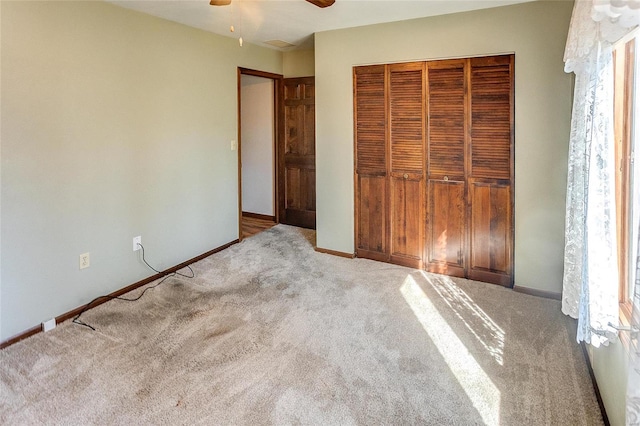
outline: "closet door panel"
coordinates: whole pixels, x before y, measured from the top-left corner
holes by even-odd
[[[391,203],[393,207],[391,218],[391,261],[394,263],[415,268],[422,268],[421,224],[423,219],[422,210],[419,205],[421,199],[422,185],[421,177],[414,174],[405,178],[404,175],[391,177]]]
[[[356,199],[359,218],[357,225],[357,253],[358,257],[364,257],[376,260],[388,261],[388,249],[385,236],[387,235],[387,225],[386,221],[388,206],[386,194],[387,179],[383,176],[361,176],[358,181],[358,195]]]
[[[470,236],[471,240],[470,261],[468,273],[468,278],[507,286],[511,285],[512,263],[512,235],[511,186],[508,181],[477,180],[473,179],[469,184],[470,222]]]
[[[467,131],[466,60],[455,60],[427,62],[428,111],[427,129],[428,141],[428,160],[427,213],[426,222],[427,226],[425,254],[427,271],[456,276],[465,276],[467,232],[465,190],[465,159]]]
[[[469,190],[470,232],[470,261],[468,271],[469,278],[509,286],[513,285],[513,148],[513,120],[514,116],[513,91],[513,55],[470,59],[470,169],[468,179]]]
[[[439,177],[458,178],[463,180],[465,176],[466,106],[465,60],[430,61],[427,66],[428,96],[427,100],[428,110],[428,172],[430,178]]]
[[[387,150],[385,82],[385,65],[354,68],[355,166],[355,176],[356,198],[355,206],[356,216],[356,256],[385,261],[389,261],[389,210],[388,195]]]
[[[385,88],[385,65],[376,66],[356,67],[354,71],[354,105],[356,156],[356,172],[361,173],[386,173],[387,169],[386,142],[386,111]]]
[[[477,178],[506,179],[512,180],[512,165],[513,103],[512,56],[503,56],[483,58],[474,58],[470,60],[471,68],[470,84],[471,110],[471,165],[470,176]]]
[[[389,116],[390,126],[389,124],[391,151],[391,171],[398,173],[413,173],[422,174],[424,166],[424,109],[423,86],[423,63],[416,64],[402,64],[389,66]]]
[[[424,117],[424,62],[389,65],[388,99],[389,109],[390,170],[391,174],[390,192],[391,236],[391,261],[411,267],[422,267],[424,200],[422,193],[424,178],[424,136],[425,132]]]
[[[428,189],[429,198],[427,207],[429,212],[428,220],[427,251],[428,255],[426,266],[427,271],[456,276],[464,276],[464,268],[466,224],[465,182],[459,181],[429,180]]]

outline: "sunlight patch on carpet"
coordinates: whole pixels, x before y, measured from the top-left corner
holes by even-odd
[[[461,322],[496,361],[500,366],[504,365],[503,354],[504,354],[505,334],[504,330],[480,307],[475,303],[471,297],[450,278],[445,276],[434,278],[427,276],[426,272],[420,271],[425,280],[433,288]]]
[[[444,359],[447,365],[482,418],[485,424],[498,426],[500,417],[500,392],[462,342],[447,323],[411,275],[408,275],[400,288],[400,292],[418,320]]]

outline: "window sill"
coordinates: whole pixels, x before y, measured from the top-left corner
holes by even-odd
[[[619,310],[620,326],[629,327],[631,323],[632,311],[632,302],[621,302],[619,305]],[[630,333],[626,331],[621,331],[618,333],[619,339],[628,353],[630,345]]]

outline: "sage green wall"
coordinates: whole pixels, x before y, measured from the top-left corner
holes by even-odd
[[[304,77],[315,75],[315,55],[313,49],[308,50],[296,50],[283,52],[283,73],[285,78]]]
[[[553,292],[561,292],[563,267],[564,227],[568,141],[570,129],[571,97],[571,78],[563,70],[563,52],[573,4],[563,1],[537,1],[517,5],[422,19],[317,33],[315,37],[317,145],[317,243],[318,247],[352,253],[354,249],[353,125],[352,68],[356,65],[498,54],[515,52],[515,285]]]
[[[237,151],[230,150],[230,141],[237,139],[237,66],[282,74],[283,53],[247,44],[241,49],[235,39],[219,36],[101,2],[1,2],[1,204],[1,320],[0,341],[91,300],[151,275],[132,248],[132,237],[141,235],[150,263],[164,269],[238,238]],[[78,256],[85,252],[91,252],[91,267],[79,271]]]
[[[472,12],[318,33],[315,37],[317,147],[317,247],[352,253],[354,249],[353,130],[352,67],[356,65],[515,53],[515,285],[552,292],[561,292],[562,287],[567,159],[572,96],[571,76],[563,72],[563,54],[573,3],[569,1],[537,1],[522,4]],[[624,399],[626,384],[627,366],[623,346],[617,343],[609,347],[591,350],[592,364],[608,414],[613,425],[624,425]]]
[[[606,347],[602,346],[598,348],[588,346],[591,363],[611,426],[625,426],[626,400],[626,393],[629,364],[629,354],[625,346],[618,341],[613,343]]]

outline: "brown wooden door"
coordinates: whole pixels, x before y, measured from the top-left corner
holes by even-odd
[[[283,79],[284,134],[281,140],[282,147],[279,151],[282,156],[280,166],[283,170],[281,176],[284,188],[280,187],[284,197],[279,201],[280,221],[286,224],[315,229],[316,225],[315,168],[315,88],[314,77]]]
[[[425,270],[455,276],[465,276],[467,237],[466,190],[467,192],[465,154],[467,143],[467,96],[466,91],[467,59],[456,60],[435,61],[427,63],[428,111],[427,119],[428,127],[428,139],[427,143],[428,159],[427,214],[426,219],[427,225],[425,259]]]
[[[513,55],[491,57],[370,66],[354,68],[356,255],[463,277],[509,286],[513,285],[513,124],[514,116]]]
[[[355,165],[356,211],[356,256],[385,261],[418,268],[422,266],[424,200],[423,196],[424,176],[424,62],[416,63],[359,67],[354,68]]]
[[[513,180],[514,84],[513,75],[514,55],[470,59],[469,95],[470,99],[470,158],[468,180],[469,189],[468,210],[470,217],[470,233],[469,262],[467,274],[469,278],[509,286],[513,285]]]
[[[389,116],[390,186],[390,260],[394,263],[417,268],[422,268],[424,200],[424,133],[424,62],[389,65],[388,98]]]
[[[386,125],[387,119],[385,89],[385,65],[354,68],[354,86],[355,182],[356,198],[355,202],[356,220],[356,256],[384,261],[389,261],[388,232],[388,219],[389,215],[387,159]]]

